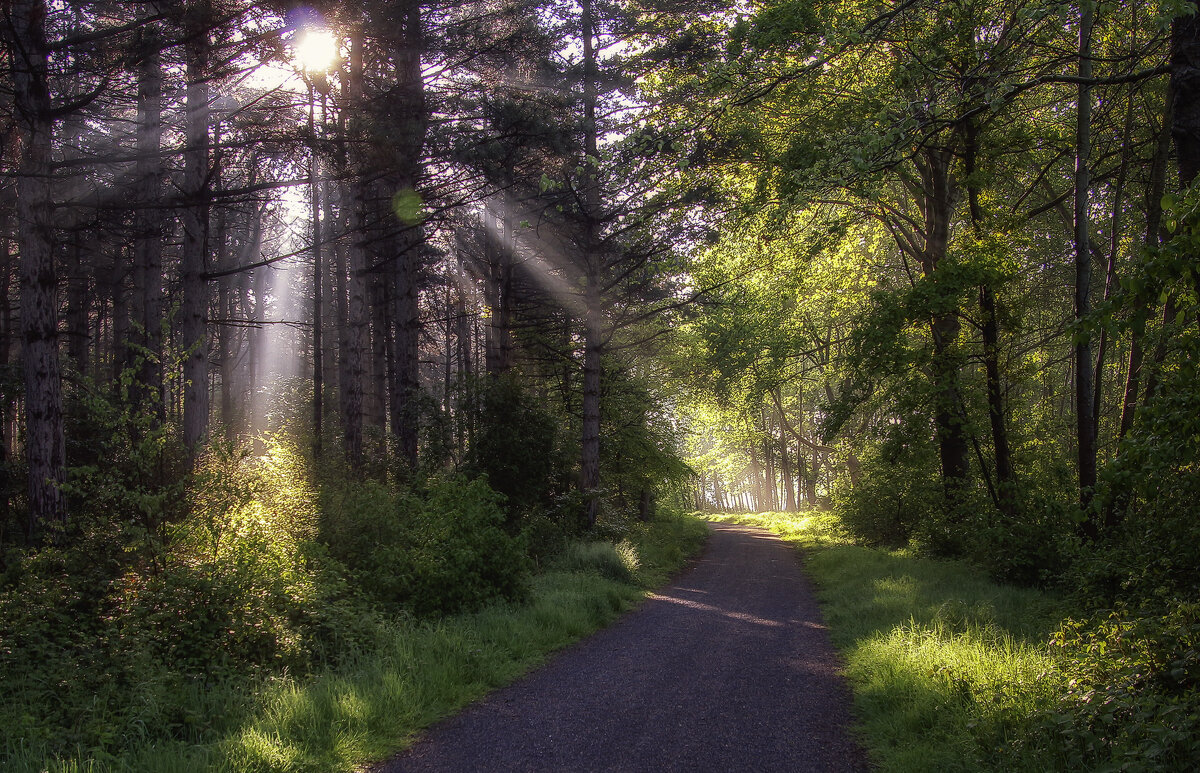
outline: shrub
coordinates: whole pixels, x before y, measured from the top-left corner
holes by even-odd
[[[548,498],[555,488],[554,482],[569,465],[557,448],[559,421],[539,402],[526,392],[515,377],[509,376],[488,380],[484,385],[481,398],[480,428],[468,455],[466,467],[469,474],[488,476],[491,487],[505,496],[509,525],[514,531],[521,514],[531,509],[549,504]]]
[[[435,485],[424,500],[410,494],[394,494],[373,483],[342,489],[328,497],[321,532],[330,554],[346,566],[357,586],[375,602],[394,608],[404,608],[424,617],[478,608],[494,600],[515,600],[524,596],[531,564],[521,540],[505,531],[504,497],[488,487],[487,480],[452,479]]]
[[[1200,757],[1200,603],[1174,603],[1163,609],[1116,609],[1084,621],[1066,621],[1050,640],[1061,669],[1062,690],[1052,706],[1039,713],[1032,731],[1018,744],[1018,750],[1033,751],[1038,759],[1057,760],[1064,769],[1104,769],[1142,771],[1191,769]]]
[[[410,555],[410,592],[408,603],[417,614],[447,614],[480,607],[493,600],[518,600],[526,594],[530,563],[520,542],[505,531],[504,499],[481,479],[468,482],[459,479],[445,482],[433,488],[420,516],[414,549]]]

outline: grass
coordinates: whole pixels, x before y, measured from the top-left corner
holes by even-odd
[[[389,624],[375,647],[344,661],[339,667],[302,678],[285,676],[252,683],[221,683],[199,686],[184,700],[186,732],[163,732],[164,719],[147,706],[145,724],[114,727],[112,733],[123,735],[118,754],[82,748],[69,758],[49,760],[37,746],[9,747],[1,758],[5,771],[164,771],[350,771],[386,757],[410,743],[420,730],[543,663],[548,654],[600,628],[644,599],[647,589],[660,584],[702,546],[707,532],[703,522],[693,517],[672,516],[632,529],[629,539],[620,546],[586,547],[583,552],[611,553],[625,572],[623,582],[604,576],[608,564],[551,569],[534,577],[530,602],[518,605],[501,605],[432,622],[398,619]]]
[[[766,527],[805,551],[805,567],[815,582],[831,637],[845,660],[845,672],[853,690],[860,739],[881,771],[1044,770],[1058,765],[1024,748],[1021,738],[1062,689],[1047,641],[1064,616],[1065,602],[1047,593],[993,584],[981,571],[963,564],[929,559],[904,551],[877,550],[854,545],[842,531],[835,516],[823,513],[767,513],[748,516],[716,516],[712,519]]]

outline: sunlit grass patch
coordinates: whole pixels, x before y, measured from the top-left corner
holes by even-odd
[[[589,573],[555,572],[537,577],[531,603],[518,607],[497,607],[432,623],[409,622],[395,626],[383,646],[336,671],[307,681],[280,685],[265,694],[261,708],[227,744],[228,756],[235,770],[351,770],[369,760],[382,758],[409,741],[419,729],[456,711],[499,685],[505,684],[541,662],[546,654],[605,624],[642,597],[642,590]]]
[[[959,563],[927,559],[903,550],[889,551],[854,546],[829,513],[772,513],[747,516],[719,516],[715,520],[764,526],[805,550],[805,567],[816,584],[831,637],[846,661],[845,672],[853,688],[861,738],[880,769],[892,771],[1045,769],[1050,760],[1024,757],[1013,750],[1037,713],[1052,703],[1059,680],[1047,642],[1064,610],[1058,599],[1042,592],[996,585],[978,570]]]
[[[196,771],[350,771],[387,757],[411,741],[420,730],[537,666],[552,652],[605,625],[635,605],[700,547],[707,532],[705,523],[691,517],[667,516],[650,524],[629,524],[625,543],[592,548],[620,565],[621,581],[578,566],[536,573],[529,581],[529,592],[511,600],[498,599],[475,611],[421,619],[402,610],[387,611],[347,601],[344,594],[330,596],[342,606],[332,611],[326,598],[314,599],[310,611],[333,630],[326,645],[329,657],[311,658],[312,669],[243,672],[232,669],[181,674],[171,671],[169,659],[135,664],[137,680],[95,677],[98,690],[85,710],[70,714],[87,732],[75,729],[71,738],[39,724],[29,708],[47,697],[61,697],[59,686],[33,685],[30,679],[0,674],[12,687],[0,699],[0,770],[17,772],[150,771],[189,773]]]

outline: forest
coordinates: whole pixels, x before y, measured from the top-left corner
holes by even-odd
[[[1200,171],[1200,25],[1194,3],[1171,0],[753,0],[352,0],[345,2],[210,0],[6,0],[0,22],[0,688],[0,767],[34,770],[352,769],[400,744],[296,763],[246,718],[306,680],[334,679],[408,636],[493,640],[495,609],[530,609],[530,627],[547,626],[544,606],[572,594],[582,616],[543,636],[547,651],[604,623],[681,564],[703,538],[694,513],[816,513],[839,539],[873,550],[972,567],[1000,585],[1050,594],[1063,611],[1043,638],[1056,674],[1029,688],[1032,708],[999,716],[1031,769],[1187,769],[1200,759]]]

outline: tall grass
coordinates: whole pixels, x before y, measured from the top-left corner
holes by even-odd
[[[908,552],[870,549],[852,544],[833,515],[769,513],[750,516],[720,516],[715,519],[764,526],[806,551],[805,567],[815,582],[833,642],[844,657],[862,740],[876,764],[884,771],[1044,770],[1062,767],[1061,761],[1019,743],[1025,733],[1041,720],[1063,686],[1047,641],[1062,619],[1065,603],[1048,593],[997,585],[978,570],[963,564],[927,559]]]
[[[650,524],[631,528],[623,546],[599,549],[615,556],[629,575],[618,581],[588,567],[555,569],[534,576],[528,600],[522,603],[497,603],[480,611],[423,621],[405,615],[393,618],[362,648],[307,676],[287,675],[186,685],[186,695],[172,695],[171,716],[157,710],[150,690],[139,722],[111,722],[112,737],[104,747],[76,747],[65,754],[48,755],[46,745],[9,737],[0,752],[0,769],[14,772],[175,771],[351,771],[392,754],[410,742],[421,729],[537,666],[552,652],[605,625],[644,598],[647,589],[674,571],[703,544],[707,529],[697,518],[670,515]],[[105,723],[104,712],[93,712],[88,721]]]

